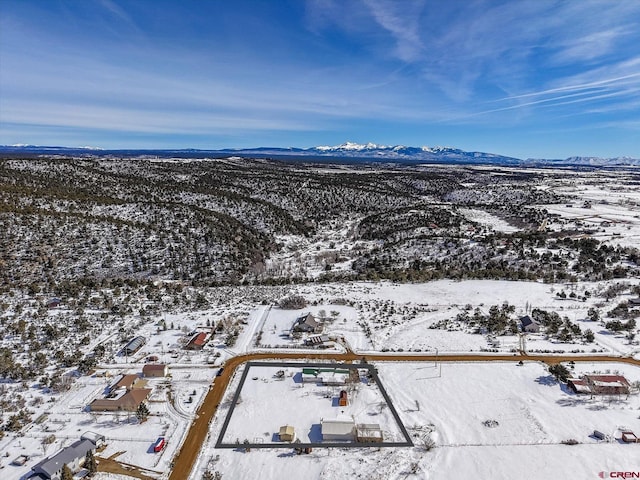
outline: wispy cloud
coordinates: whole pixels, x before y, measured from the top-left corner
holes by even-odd
[[[402,2],[383,0],[364,0],[372,15],[376,22],[393,36],[396,44],[396,53],[399,58],[408,62],[418,60],[424,55],[424,47],[419,33],[420,28],[419,21],[425,2],[421,0],[409,2]]]
[[[576,2],[525,0],[454,0],[450,2],[375,0],[315,0],[283,6],[282,2],[256,2],[250,12],[232,2],[168,2],[159,10],[153,0],[98,0],[94,2],[9,2],[0,17],[0,130],[11,124],[11,132],[22,131],[18,125],[38,125],[46,129],[132,133],[165,139],[172,134],[224,135],[251,139],[269,134],[302,138],[300,132],[334,133],[336,142],[371,131],[369,139],[391,143],[396,135],[401,143],[425,144],[433,129],[444,136],[433,141],[456,145],[456,139],[474,134],[480,138],[493,127],[510,131],[510,142],[527,141],[527,129],[584,127],[609,122],[629,126],[640,114],[640,32],[635,24],[640,15],[640,1],[583,0]],[[22,137],[11,143],[33,141]],[[390,140],[374,138],[377,133]]]

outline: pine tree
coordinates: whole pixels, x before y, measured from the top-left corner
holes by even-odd
[[[91,476],[97,472],[97,463],[94,455],[92,450],[87,451],[87,452],[85,457],[84,468],[88,470],[90,476]]]
[[[67,464],[64,464],[62,470],[61,480],[73,480],[73,474],[71,470]]]
[[[564,365],[560,364],[553,365],[549,367],[549,372],[559,381],[566,382],[570,375],[570,371]]]
[[[147,420],[146,419],[150,413],[150,412],[146,404],[143,401],[138,407],[136,411],[136,415],[137,419],[141,422],[145,420]]]

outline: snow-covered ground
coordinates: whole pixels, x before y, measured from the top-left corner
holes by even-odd
[[[488,349],[509,352],[518,347],[518,336],[499,336],[492,340],[463,328],[428,328],[469,308],[483,311],[506,302],[515,307],[514,319],[535,307],[556,312],[595,334],[594,343],[559,343],[542,333],[527,335],[526,351],[592,352],[640,356],[638,343],[606,329],[603,321],[587,321],[587,310],[598,307],[605,322],[608,310],[631,297],[634,280],[607,302],[602,293],[618,281],[566,284],[547,284],[535,282],[441,280],[423,284],[397,284],[389,282],[365,282],[294,285],[285,294],[302,294],[310,303],[302,310],[283,310],[239,294],[229,295],[229,304],[186,313],[166,314],[142,321],[137,315],[124,317],[124,327],[148,338],[146,344],[132,357],[116,355],[127,340],[112,327],[92,341],[91,349],[100,341],[109,346],[106,361],[96,372],[111,374],[109,378],[95,375],[75,378],[70,391],[62,394],[45,393],[39,385],[7,384],[9,388],[24,396],[34,421],[44,415],[41,423],[32,422],[17,435],[9,433],[0,442],[1,479],[18,480],[37,462],[76,440],[84,431],[95,431],[107,437],[108,448],[101,454],[157,472],[167,471],[199,403],[225,359],[243,352],[279,347],[278,351],[296,344],[282,335],[302,312],[328,318],[324,333],[345,340],[344,344],[355,351],[479,352]],[[257,472],[265,479],[286,468],[305,478],[340,478],[360,475],[365,478],[400,478],[417,463],[424,478],[445,478],[459,467],[461,479],[470,476],[476,464],[483,474],[478,478],[489,478],[492,471],[517,477],[517,467],[504,459],[513,457],[530,469],[548,473],[568,471],[556,457],[586,458],[576,478],[589,478],[591,471],[634,468],[623,461],[632,446],[586,443],[575,446],[555,445],[563,439],[582,436],[591,428],[612,433],[616,425],[638,426],[637,396],[624,403],[579,400],[554,386],[535,381],[548,376],[541,365],[442,364],[442,378],[432,364],[380,365],[381,377],[404,421],[419,438],[434,425],[438,448],[428,454],[416,449],[348,452],[318,449],[308,456],[292,457],[281,451],[223,452],[211,450],[214,434],[202,455],[201,470],[210,462],[228,478],[247,478]],[[142,426],[129,414],[91,414],[83,410],[119,373],[139,373],[149,355],[170,364],[171,379],[150,380],[154,391],[148,404],[152,414]],[[205,331],[211,336],[202,351],[184,351],[183,346],[192,331]],[[505,428],[487,429],[468,416],[474,411],[496,418]],[[161,434],[170,440],[161,454],[149,453],[150,444]],[[276,417],[278,425],[259,425],[257,437],[278,427],[287,419]],[[244,438],[253,434],[242,421],[233,435]],[[22,468],[8,464],[20,454],[31,458]],[[248,378],[249,388],[270,387],[259,379]],[[42,438],[54,434],[56,442],[43,449]],[[227,344],[228,336],[237,329],[235,345]],[[559,298],[558,292],[575,293],[577,298]],[[464,413],[463,400],[477,402]],[[222,322],[224,329],[211,333],[212,325]],[[334,410],[327,399],[312,397]],[[630,370],[629,377],[638,380],[637,369]],[[524,445],[517,444],[514,436],[522,436]],[[484,393],[480,380],[492,388]],[[314,405],[318,418],[326,414]],[[501,459],[506,464],[491,470]],[[215,418],[214,429],[224,417]],[[621,368],[602,365],[595,369]],[[260,344],[254,344],[261,331]],[[445,419],[456,426],[448,428]]]
[[[352,449],[316,449],[309,455],[294,456],[287,451],[267,449],[250,451],[213,449],[213,438],[205,447],[195,478],[208,468],[231,478],[260,478],[266,480],[280,478],[284,470],[290,477],[323,479],[336,478],[388,479],[411,478],[410,473],[415,472],[416,478],[435,479],[470,478],[509,478],[528,479],[553,478],[571,473],[572,478],[597,478],[599,471],[637,471],[640,467],[636,446],[620,442],[620,428],[627,427],[639,431],[640,395],[592,399],[574,394],[554,381],[543,364],[532,362],[519,367],[515,363],[444,363],[436,365],[429,363],[377,363],[380,376],[416,446],[412,448]],[[632,381],[640,381],[640,369],[622,364],[577,364],[574,373],[618,371]],[[612,436],[612,443],[600,442],[590,436],[595,429]],[[426,453],[422,447],[427,434],[435,441],[435,448]],[[309,413],[283,408],[289,419]],[[578,445],[565,445],[560,442],[577,439]],[[246,420],[247,425],[260,420],[250,415]]]
[[[507,233],[511,233],[519,231],[520,229],[513,226],[504,220],[483,210],[468,208],[459,208],[459,213],[469,220],[491,228],[492,230]]]
[[[478,308],[486,313],[492,305],[501,305],[505,302],[515,307],[514,319],[536,308],[555,312],[579,325],[583,331],[589,329],[594,332],[595,342],[586,344],[580,341],[565,343],[546,338],[545,333],[527,335],[526,346],[528,352],[569,352],[627,354],[640,354],[637,341],[632,343],[622,334],[615,334],[605,329],[602,322],[587,321],[587,311],[598,304],[603,308],[603,313],[629,298],[628,290],[605,304],[597,295],[616,282],[582,282],[578,284],[549,284],[534,282],[483,280],[454,281],[441,280],[422,284],[399,284],[388,282],[359,282],[344,284],[303,285],[295,288],[295,292],[318,304],[299,311],[284,311],[273,309],[264,332],[262,344],[281,345],[291,341],[280,337],[281,333],[289,328],[297,315],[304,311],[317,312],[339,310],[338,320],[327,325],[324,333],[342,335],[355,351],[392,350],[438,352],[476,352],[488,349],[510,352],[519,345],[518,337],[502,336],[489,340],[484,335],[472,334],[466,329],[440,329],[428,328],[441,321],[451,319],[464,310]],[[591,292],[586,300],[558,297],[561,291],[575,292],[578,298],[586,291]],[[330,300],[336,298],[347,299],[353,308],[331,305]],[[368,325],[369,333],[363,331]]]
[[[547,228],[551,230],[558,230],[578,224],[595,229],[592,237],[604,243],[623,246],[637,247],[640,242],[640,190],[631,182],[625,184],[613,175],[610,179],[600,177],[590,182],[585,181],[577,182],[571,177],[557,181],[553,188],[556,193],[567,195],[575,199],[565,204],[547,205],[542,206],[552,215],[559,218],[551,218]]]
[[[300,367],[262,366],[251,366],[240,394],[240,401],[232,412],[229,425],[222,442],[226,444],[233,444],[237,439],[241,444],[245,439],[252,443],[280,443],[278,436],[279,427],[289,425],[294,427],[297,439],[304,443],[321,443],[320,425],[322,420],[334,420],[338,418],[352,419],[357,423],[379,424],[384,434],[384,442],[403,442],[404,438],[383,397],[376,384],[367,382],[363,377],[360,382],[338,386],[324,386],[318,383],[303,383],[301,373],[306,364],[300,363]],[[341,390],[348,392],[348,406],[339,406],[338,399]],[[280,379],[275,376],[279,370],[284,370],[284,377]],[[325,368],[334,368],[333,364],[326,364]],[[216,429],[215,436],[220,433]]]

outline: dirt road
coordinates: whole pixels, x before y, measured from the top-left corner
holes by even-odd
[[[233,374],[239,365],[249,361],[273,359],[274,360],[332,360],[344,362],[360,361],[364,359],[368,362],[372,361],[413,362],[434,362],[435,360],[443,362],[471,362],[504,361],[514,362],[523,361],[539,361],[551,364],[570,361],[581,362],[619,362],[640,366],[640,360],[626,357],[616,357],[589,355],[584,356],[576,355],[543,355],[539,356],[535,355],[504,354],[500,355],[465,355],[461,354],[447,355],[443,354],[439,355],[431,354],[420,355],[402,354],[372,354],[360,355],[350,352],[342,354],[328,353],[249,353],[230,358],[224,365],[224,370],[221,376],[216,378],[214,383],[205,397],[200,409],[191,425],[184,442],[181,448],[174,458],[173,467],[169,480],[184,480],[188,479],[204,441],[209,431],[209,424],[222,400]]]

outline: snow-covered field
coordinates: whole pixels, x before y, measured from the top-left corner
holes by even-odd
[[[297,439],[304,443],[320,443],[322,439],[320,428],[321,421],[342,418],[352,419],[357,423],[378,423],[384,433],[384,442],[403,442],[404,438],[383,397],[376,384],[367,382],[363,377],[360,382],[338,386],[325,386],[318,383],[303,383],[301,373],[306,364],[300,363],[299,367],[263,366],[251,366],[240,394],[240,402],[232,412],[230,422],[221,443],[232,444],[237,440],[241,443],[246,439],[251,443],[280,443],[278,436],[279,427],[289,425],[294,427]],[[339,406],[338,399],[341,389],[348,392],[348,406]],[[284,370],[284,378],[278,379],[275,374],[280,370]],[[326,364],[325,368],[332,368],[336,365]]]
[[[468,208],[461,208],[457,211],[469,220],[491,228],[492,230],[507,233],[511,233],[519,231],[520,229],[513,226],[504,220],[483,210]]]
[[[295,292],[318,304],[299,311],[272,310],[268,323],[263,338],[270,338],[274,345],[289,342],[279,335],[291,326],[295,317],[303,311],[317,312],[339,310],[338,320],[327,325],[324,333],[342,335],[354,350],[364,351],[381,350],[440,352],[477,352],[488,349],[509,352],[518,347],[518,337],[503,335],[489,341],[485,335],[472,334],[465,330],[429,328],[438,322],[453,318],[465,308],[479,308],[486,313],[492,305],[501,305],[505,302],[515,307],[515,317],[521,316],[535,308],[557,312],[575,322],[584,330],[590,329],[594,332],[595,342],[587,344],[582,342],[561,343],[547,338],[543,333],[527,335],[526,347],[528,352],[563,352],[640,354],[637,341],[632,343],[622,334],[614,334],[604,328],[602,322],[587,321],[587,312],[591,308],[604,302],[596,294],[605,290],[616,282],[582,282],[578,284],[548,284],[537,282],[478,280],[459,281],[442,280],[420,284],[399,284],[388,282],[359,282],[347,284],[330,284],[295,287]],[[578,293],[591,292],[586,300],[558,297],[561,291]],[[334,298],[347,299],[354,308],[321,303]],[[628,291],[606,303],[606,310],[629,298]],[[363,325],[369,326],[370,334],[364,333]],[[276,324],[276,318],[282,318],[281,323]],[[263,345],[271,343],[263,340]]]
[[[529,479],[552,478],[570,473],[573,478],[596,478],[600,471],[634,471],[640,469],[636,445],[622,443],[619,439],[621,426],[640,430],[640,394],[617,398],[591,398],[573,394],[557,383],[542,364],[533,362],[518,367],[515,363],[445,363],[436,365],[429,363],[376,363],[382,380],[416,445],[412,448],[354,449],[315,449],[311,454],[298,456],[272,449],[250,451],[213,449],[213,439],[205,447],[198,472],[207,468],[221,472],[225,477],[273,479],[280,478],[284,470],[290,477],[327,479],[333,478],[392,479],[411,478],[410,473],[415,472],[416,478],[437,479],[470,478],[508,478]],[[618,371],[632,381],[640,381],[640,369],[622,364],[577,364],[574,373]],[[612,443],[600,442],[590,436],[596,429],[612,436]],[[435,441],[435,448],[426,453],[422,445],[427,434]],[[282,408],[290,418],[303,413]],[[260,422],[258,417],[249,416],[245,423]],[[565,445],[560,442],[577,439],[578,445]],[[485,421],[494,421],[493,426],[485,426]]]
[[[592,228],[596,230],[592,237],[607,244],[636,247],[640,244],[640,192],[636,185],[624,185],[618,177],[603,178],[600,171],[598,177],[589,182],[575,182],[570,176],[557,182],[552,189],[557,193],[571,196],[576,199],[565,204],[548,205],[544,206],[551,215],[559,218],[550,220],[548,228],[552,230],[559,230],[577,224]]]

